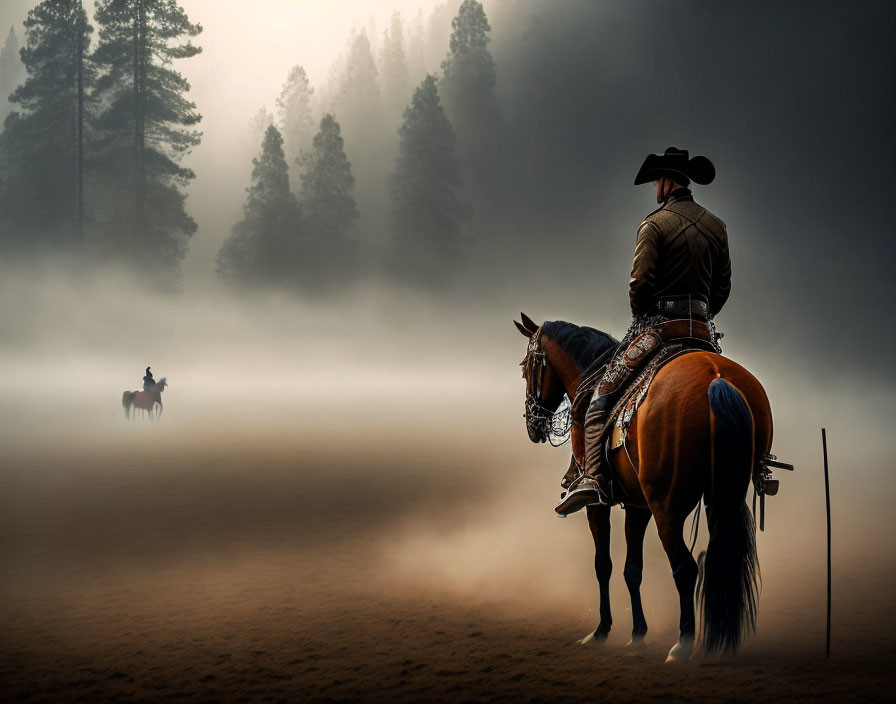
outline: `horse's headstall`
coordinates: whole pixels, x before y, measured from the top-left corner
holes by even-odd
[[[530,381],[530,375],[536,371],[536,366],[539,376],[534,380],[537,385],[535,390],[536,394],[540,393],[541,389],[542,374],[547,364],[546,354],[540,346],[540,330],[533,335],[528,344],[527,352],[520,365],[524,370],[524,375],[527,381]]]

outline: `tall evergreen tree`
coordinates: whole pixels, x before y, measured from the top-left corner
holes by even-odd
[[[24,81],[26,73],[20,57],[20,49],[19,42],[13,27],[11,26],[3,46],[0,50],[0,121],[2,121],[13,107],[7,100],[11,93]]]
[[[476,0],[464,0],[453,20],[448,55],[442,63],[443,77],[440,88],[445,97],[446,107],[454,123],[480,122],[483,117],[491,119],[497,110],[495,91],[496,81],[496,67],[488,47],[491,29],[481,3]],[[471,124],[471,128],[481,125]]]
[[[313,140],[311,150],[300,159],[305,171],[301,177],[301,198],[309,229],[316,245],[332,253],[349,250],[351,231],[359,217],[359,212],[352,193],[355,181],[349,161],[345,153],[339,124],[331,114],[326,114],[321,121],[319,130]]]
[[[291,70],[276,102],[277,112],[277,123],[284,139],[284,149],[288,164],[295,164],[302,151],[307,150],[310,145],[314,129],[311,104],[313,91],[304,68],[300,66],[294,66]],[[297,172],[293,175],[298,176]]]
[[[449,52],[442,65],[444,75],[443,88],[454,98],[479,102],[493,100],[496,81],[496,70],[494,61],[488,48],[491,28],[481,3],[476,0],[464,0],[452,22],[452,32],[449,43]]]
[[[275,126],[269,125],[265,133],[260,156],[253,160],[251,184],[247,189],[247,199],[243,208],[243,218],[231,229],[231,235],[223,244],[217,256],[217,271],[224,279],[257,284],[290,282],[296,276],[302,233],[301,214],[299,205],[289,186],[288,168],[283,149],[283,138]]]
[[[20,54],[27,72],[27,79],[11,94],[10,100],[19,110],[7,117],[4,137],[7,167],[2,207],[5,212],[8,234],[20,244],[72,246],[81,242],[84,204],[84,148],[86,113],[85,94],[93,83],[94,73],[88,59],[91,28],[80,0],[44,0],[29,12],[25,24],[25,45]]]
[[[100,27],[99,44],[93,56],[101,71],[97,81],[98,94],[104,109],[97,122],[102,133],[101,152],[103,184],[108,199],[105,210],[111,214],[104,226],[105,244],[110,250],[158,276],[175,271],[197,226],[185,209],[185,187],[196,174],[179,164],[181,158],[199,143],[201,135],[194,127],[201,119],[194,104],[186,96],[190,84],[171,67],[174,60],[192,57],[202,50],[191,41],[203,30],[200,25],[191,23],[176,0],[98,0],[95,18]]]
[[[339,122],[345,150],[352,164],[352,171],[358,185],[355,193],[364,222],[363,232],[366,238],[375,238],[382,227],[386,197],[385,181],[393,147],[390,139],[394,133],[387,125],[377,67],[367,34],[363,31],[353,37],[345,59],[333,108],[327,111],[334,113]]]
[[[408,61],[405,48],[406,44],[404,27],[400,15],[397,11],[392,15],[389,27],[384,34],[382,46],[380,50],[380,64],[383,81],[383,89],[385,102],[390,111],[395,109],[397,114],[408,103],[410,89]]]
[[[476,216],[475,229],[493,236],[508,225],[507,213],[517,189],[515,182],[519,175],[505,168],[515,155],[512,132],[501,116],[496,95],[496,66],[489,50],[491,28],[481,3],[476,0],[464,0],[453,20],[448,54],[442,63],[443,79],[438,86],[444,99],[446,112],[456,132],[463,179],[471,195]]]
[[[352,145],[371,146],[371,138],[377,137],[382,116],[382,96],[379,81],[379,76],[368,37],[364,31],[354,36],[344,67],[335,99],[335,111],[339,118],[344,131],[346,140]]]
[[[439,282],[446,285],[462,263],[464,239],[462,227],[468,213],[461,194],[462,183],[455,151],[455,133],[442,108],[435,77],[428,74],[414,93],[399,131],[400,141],[399,152],[390,181],[392,203],[391,222],[395,238],[394,274],[408,281],[421,284]]]

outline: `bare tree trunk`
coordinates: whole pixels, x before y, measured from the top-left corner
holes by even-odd
[[[143,46],[146,30],[145,0],[137,0],[133,34],[134,40],[133,74],[134,94],[134,208],[135,234],[139,237],[138,252],[146,246],[147,225],[146,220],[146,180],[145,157],[144,76],[145,71]]]
[[[76,227],[79,246],[83,247],[84,241],[84,171],[83,167],[84,147],[84,99],[83,68],[85,48],[84,43],[83,6],[79,1],[79,11],[77,29],[77,52],[76,56],[77,66],[77,174]]]

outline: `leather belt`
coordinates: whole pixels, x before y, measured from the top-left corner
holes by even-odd
[[[690,319],[680,319],[666,322],[657,326],[656,330],[664,342],[685,338],[690,338],[700,340],[712,344],[715,342],[713,338],[712,332],[707,322]]]
[[[702,300],[696,299],[687,300],[661,299],[656,302],[655,307],[658,313],[667,317],[701,317],[708,320],[708,304]]]

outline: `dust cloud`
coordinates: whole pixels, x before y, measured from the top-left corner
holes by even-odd
[[[512,611],[592,615],[597,606],[590,537],[582,515],[559,521],[551,511],[569,450],[530,445],[521,420],[523,385],[517,365],[525,344],[510,324],[513,312],[455,310],[381,290],[341,301],[307,304],[269,293],[237,298],[223,291],[165,296],[129,288],[125,272],[84,279],[47,270],[3,279],[3,317],[8,322],[0,357],[3,368],[0,410],[4,451],[3,560],[7,597],[35,599],[83,580],[183,569],[194,563],[232,567],[267,559],[324,571],[350,565],[378,590],[384,588],[467,604],[499,604]],[[776,420],[775,452],[798,469],[781,475],[781,494],[768,501],[767,526],[759,542],[764,589],[759,635],[810,621],[816,633],[823,614],[825,524],[819,426],[828,427],[833,477],[835,577],[856,618],[880,617],[875,596],[895,570],[892,542],[878,524],[894,487],[884,423],[891,399],[870,393],[859,403],[833,405],[830,389],[795,371],[760,374],[770,393]],[[678,615],[669,568],[653,528],[648,533],[644,588],[648,622],[671,639]],[[120,403],[121,391],[138,388],[145,365],[168,380],[162,418],[125,418]],[[620,510],[614,518],[614,556],[621,567],[624,553]],[[613,598],[623,614],[628,596],[617,578]]]

